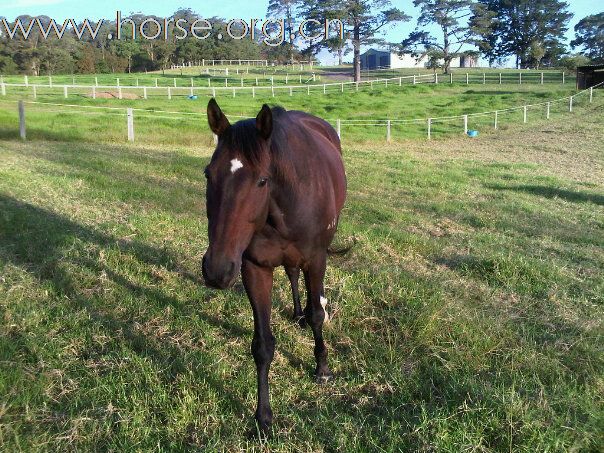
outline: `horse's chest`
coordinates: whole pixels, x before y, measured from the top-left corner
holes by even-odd
[[[304,260],[303,255],[293,242],[283,238],[275,231],[265,231],[254,236],[245,253],[246,257],[261,266],[268,267],[277,267],[283,265],[289,266],[302,267]]]

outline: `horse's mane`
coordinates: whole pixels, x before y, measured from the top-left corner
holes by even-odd
[[[308,171],[304,166],[295,166],[291,148],[288,143],[288,134],[295,129],[299,134],[304,132],[300,126],[287,118],[287,111],[281,107],[273,107],[271,111],[273,116],[273,129],[270,142],[270,150],[260,138],[256,128],[256,122],[254,118],[239,121],[232,125],[224,138],[226,147],[239,150],[252,165],[257,165],[262,161],[264,154],[269,152],[272,164],[276,177],[285,183],[291,183],[295,180],[306,176]]]

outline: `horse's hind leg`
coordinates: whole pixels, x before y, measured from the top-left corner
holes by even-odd
[[[321,302],[321,298],[324,293],[324,279],[326,267],[326,256],[324,255],[317,258],[304,274],[308,300],[306,311],[306,320],[311,325],[315,342],[314,353],[316,361],[316,365],[315,375],[317,382],[322,383],[330,380],[333,376],[327,364],[327,349],[324,343],[323,336],[323,324],[325,320],[325,311]]]
[[[306,325],[304,314],[302,310],[300,302],[299,287],[299,281],[300,269],[296,267],[285,267],[285,271],[289,279],[292,291],[292,293],[294,308],[293,320],[298,323],[303,329]]]

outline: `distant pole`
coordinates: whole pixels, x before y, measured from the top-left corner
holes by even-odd
[[[434,79],[434,83],[437,84],[438,84],[438,75],[435,71],[434,76],[435,76]]]
[[[134,124],[133,109],[131,108],[127,108],[127,119],[128,137],[128,141],[133,142],[134,142]]]
[[[122,91],[122,90],[121,86],[118,86],[118,98],[121,99],[123,98]]]
[[[26,140],[26,132],[25,111],[24,104],[22,100],[20,100],[18,104],[19,118],[19,125],[20,137],[22,140]]]
[[[593,99],[593,86],[591,87],[590,88],[589,103],[592,103]]]
[[[483,72],[483,84],[486,84],[486,73]]]
[[[63,88],[64,94],[64,98],[68,98],[68,90],[67,85],[64,85]]]
[[[399,86],[402,86],[402,77],[399,77]]]
[[[24,83],[27,88],[28,86],[28,77],[26,74],[24,77]]]
[[[431,129],[432,119],[430,118],[428,118],[427,123],[427,137],[430,141],[431,137]]]
[[[177,85],[177,81],[175,77],[174,79],[174,86],[176,89]]]
[[[336,129],[338,137],[341,139],[341,120],[339,119],[337,119],[336,124]]]
[[[391,141],[391,120],[387,120],[387,135],[386,139],[388,143],[389,142]]]
[[[117,87],[121,86],[120,85],[120,79],[118,78],[117,77],[116,82]]]
[[[255,98],[255,88],[256,87],[252,86],[252,97]]]
[[[98,86],[98,77],[95,76],[95,86],[99,87]]]
[[[93,86],[92,89],[92,98],[95,99],[96,99],[96,86]]]
[[[522,74],[523,73],[519,72],[519,84],[522,84]]]
[[[502,73],[499,73],[499,83],[501,86],[502,82]]]
[[[450,83],[453,84],[453,74],[451,71],[450,76]]]
[[[416,83],[416,76],[414,73],[413,78],[413,85],[417,84]],[[357,90],[358,88],[358,81],[357,83]]]
[[[323,84],[323,94],[326,94],[326,84]]]
[[[466,83],[468,86],[469,82],[469,73],[466,73]]]
[[[3,82],[0,84],[2,96],[6,96],[6,86],[4,82]]]
[[[565,73],[563,70],[562,75],[562,83],[565,84]]]
[[[543,85],[544,83],[544,74],[545,73],[541,72],[540,77],[540,84]]]
[[[144,99],[147,99],[148,98],[147,91],[147,87],[145,87],[147,86],[143,87],[143,93]]]
[[[49,87],[52,87],[52,78],[49,74]]]
[[[572,112],[573,110],[573,96],[571,96],[569,100],[569,112]]]
[[[157,89],[158,85],[158,80],[159,79],[155,78],[155,86]]]
[[[550,102],[547,102],[546,107],[546,118],[549,119],[550,119]]]
[[[464,134],[467,134],[468,130],[468,115],[463,115],[464,127]]]
[[[172,98],[171,87],[167,87],[167,89],[168,99],[171,100]]]
[[[498,129],[498,111],[495,111],[494,122],[494,128],[495,130]]]

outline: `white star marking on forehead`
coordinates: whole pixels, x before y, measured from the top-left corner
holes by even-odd
[[[238,159],[233,159],[229,162],[231,163],[231,167],[230,169],[231,173],[235,173],[238,169],[242,168],[243,166],[242,162]]]

